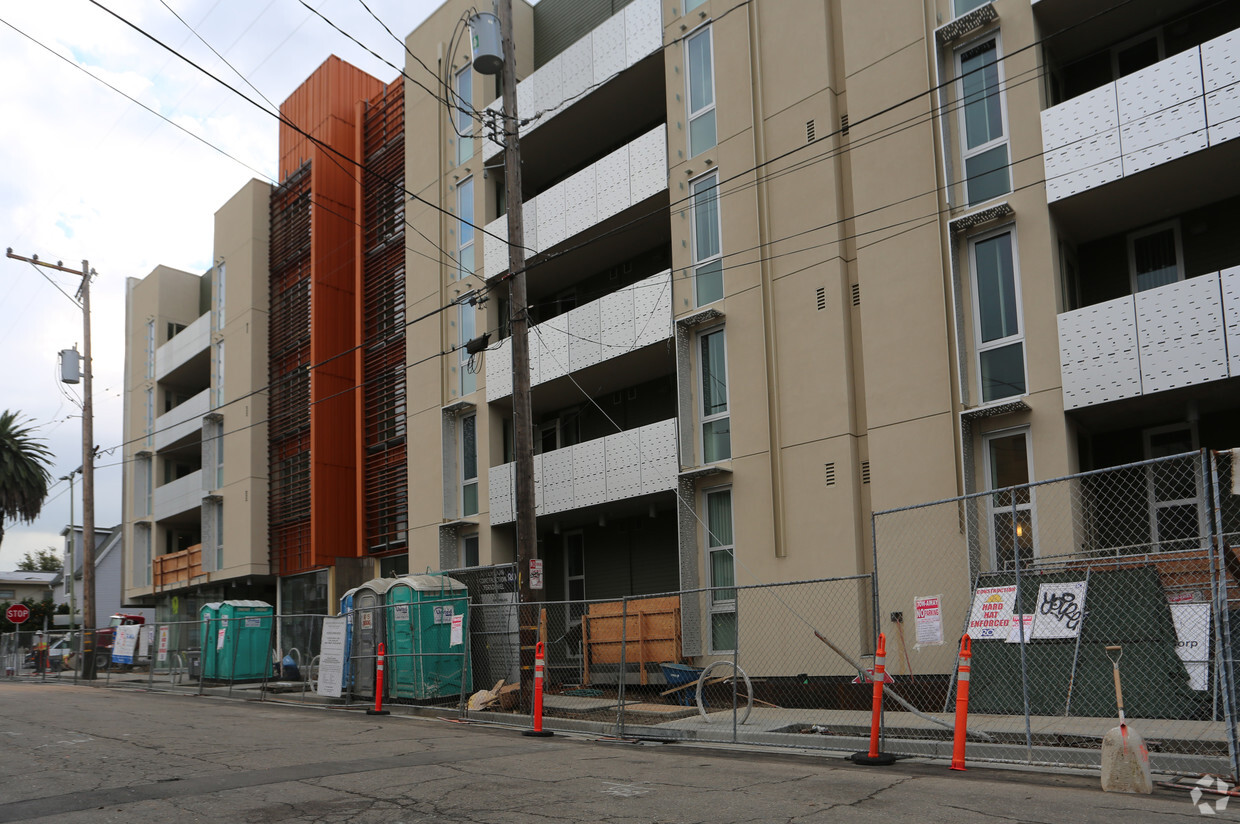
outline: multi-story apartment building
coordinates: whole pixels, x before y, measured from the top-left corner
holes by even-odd
[[[252,180],[216,212],[212,268],[200,276],[161,265],[144,278],[127,282],[123,499],[125,568],[124,602],[155,606],[158,619],[196,618],[199,604],[224,598],[272,598],[273,590],[266,545],[267,501],[267,289],[268,185]]]
[[[1226,223],[1239,194],[1233,146],[1240,17],[1227,5],[1006,0],[889,4],[634,0],[628,3],[543,1],[534,8],[515,3],[525,235],[530,302],[539,553],[547,561],[546,599],[576,599],[853,573],[869,569],[871,512],[1237,440],[1237,252]],[[409,255],[408,300],[413,315],[456,302],[438,323],[419,323],[409,334],[411,440],[443,447],[410,452],[410,566],[452,568],[514,559],[506,225],[493,78],[471,71],[466,48],[443,50],[468,4],[448,1],[406,40],[413,55],[440,55],[440,81],[453,92],[452,106],[411,89],[407,130],[409,187],[439,199],[407,216],[432,243]],[[1039,546],[1034,501],[1023,502],[987,546],[988,565],[1071,549]],[[733,622],[726,596],[685,620],[685,651],[695,654],[730,650]],[[1201,518],[1169,490],[1153,490],[1148,516],[1133,535],[1155,545]],[[487,333],[488,349],[433,357]],[[454,252],[436,267],[413,253]]]

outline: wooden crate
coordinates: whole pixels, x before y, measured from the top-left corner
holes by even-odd
[[[648,684],[647,665],[682,661],[680,596],[657,597],[624,602],[592,603],[582,619],[583,653],[583,684],[590,684],[590,668],[596,664],[618,664],[622,661],[622,647],[626,646],[623,657],[625,664],[639,664],[641,684]]]

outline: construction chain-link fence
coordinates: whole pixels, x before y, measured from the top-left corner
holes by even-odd
[[[1145,737],[1153,770],[1182,773],[1236,773],[1234,657],[1231,634],[1240,561],[1233,551],[1240,511],[1232,484],[1232,454],[1201,451],[875,514],[873,522],[878,597],[874,609],[888,640],[888,666],[897,687],[918,709],[946,720],[953,711],[961,635],[971,636],[968,758],[1099,768],[1103,736],[1118,723],[1113,668],[1118,662],[1128,723]],[[951,729],[916,718],[887,701],[883,750],[899,755],[950,754]]]

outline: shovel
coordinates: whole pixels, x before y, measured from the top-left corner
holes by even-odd
[[[1103,791],[1149,794],[1153,791],[1147,747],[1139,733],[1127,725],[1125,719],[1119,668],[1119,661],[1122,654],[1122,646],[1106,646],[1106,654],[1112,663],[1118,713],[1120,724],[1106,733],[1102,743],[1101,770],[1101,783]]]

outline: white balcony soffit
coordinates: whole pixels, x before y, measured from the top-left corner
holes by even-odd
[[[1240,135],[1240,33],[1239,29],[1041,112],[1047,199],[1050,203],[1221,143]]]
[[[207,349],[210,343],[210,312],[204,314],[156,350],[155,357],[155,379],[161,380],[192,357]]]
[[[193,397],[155,419],[154,448],[160,450],[200,429],[202,425],[202,417],[210,412],[210,389],[204,389]]]
[[[669,270],[633,284],[537,325],[530,330],[530,385],[537,385],[617,357],[669,338],[672,334],[671,272]],[[511,339],[506,339],[486,353],[486,390],[488,403],[510,395],[512,391]]]
[[[525,203],[523,215],[526,253],[527,257],[549,249],[667,188],[666,126],[660,125]],[[483,236],[483,270],[486,278],[491,278],[508,269],[507,218],[501,217],[486,226],[487,235]]]
[[[670,419],[535,456],[534,463],[536,514],[540,516],[675,489],[678,471],[676,420]],[[490,468],[488,486],[491,525],[514,521],[515,463]]]
[[[1240,377],[1240,360],[1235,354],[1240,348],[1240,267],[1197,277],[1058,315],[1058,322],[1064,407],[1069,410],[1232,377]]]
[[[520,127],[520,134],[524,136],[595,87],[603,84],[614,75],[634,65],[663,46],[662,10],[660,0],[635,0],[520,82],[517,87],[518,117],[530,121]],[[485,156],[489,160],[502,150],[502,145],[491,138],[484,140]],[[485,108],[497,115],[502,109],[502,99],[497,99]]]
[[[176,480],[158,487],[154,491],[154,518],[159,521],[200,507],[205,493],[202,487],[202,470],[197,470]]]

